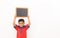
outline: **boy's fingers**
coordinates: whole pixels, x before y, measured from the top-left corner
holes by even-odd
[[[29,19],[29,16],[28,17]]]
[[[16,17],[17,16],[13,17],[16,18]]]

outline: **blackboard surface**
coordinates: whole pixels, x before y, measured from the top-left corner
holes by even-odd
[[[16,8],[17,17],[27,17],[28,13],[27,14],[28,10],[27,8]]]

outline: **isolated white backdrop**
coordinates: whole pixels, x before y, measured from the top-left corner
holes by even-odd
[[[31,21],[31,26],[29,30],[28,28],[27,34],[27,38],[60,38],[60,0],[0,0],[0,38],[16,38],[16,31],[13,27],[13,21],[15,13],[15,10],[16,6],[25,7],[29,8],[29,13]]]

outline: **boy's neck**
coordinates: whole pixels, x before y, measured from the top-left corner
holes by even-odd
[[[22,27],[24,26],[20,26],[18,27]]]

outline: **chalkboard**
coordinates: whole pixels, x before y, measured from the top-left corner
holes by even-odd
[[[17,17],[27,17],[28,15],[28,9],[26,8],[16,8]]]

